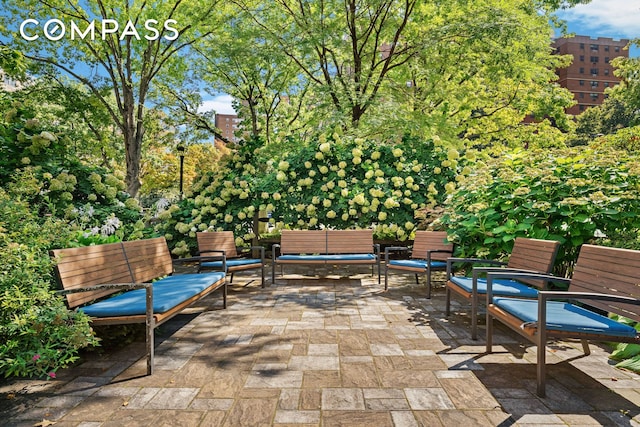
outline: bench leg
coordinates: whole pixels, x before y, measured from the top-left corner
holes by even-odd
[[[275,272],[276,266],[275,261],[272,265],[271,274],[271,282],[272,286],[275,285]]]
[[[477,292],[472,294],[471,301],[472,306],[471,309],[471,327],[472,331],[471,335],[473,340],[477,340],[477,331],[478,325],[477,327],[478,300],[478,296]]]
[[[261,284],[262,288],[265,288],[265,268],[264,264],[262,264],[261,269],[261,280],[262,280]]]
[[[492,317],[487,308],[486,321],[486,353],[488,354],[492,353],[492,345],[493,323],[493,317]]]
[[[448,286],[448,284],[445,284],[445,315],[447,318],[450,314],[450,308],[451,292]]]
[[[146,332],[145,342],[146,340],[147,362],[147,375],[152,375],[154,368],[154,337],[155,319],[153,315],[153,287],[150,285],[146,287],[146,318],[145,322]]]
[[[384,287],[385,291],[388,290],[388,267],[385,263],[385,278]]]
[[[223,308],[226,309],[227,307],[227,293],[228,295],[227,288],[227,283],[225,279],[225,283],[223,285]]]
[[[587,355],[591,354],[590,353],[589,341],[587,340],[581,340],[582,345],[584,354]]]

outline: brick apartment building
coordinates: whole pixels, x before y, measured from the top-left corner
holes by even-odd
[[[589,107],[602,104],[605,98],[604,92],[606,88],[611,87],[619,83],[620,79],[613,75],[613,68],[610,61],[617,57],[628,57],[628,50],[623,49],[630,41],[625,39],[617,40],[604,37],[592,38],[588,36],[576,36],[571,38],[559,38],[554,41],[553,46],[557,53],[564,55],[568,54],[573,55],[573,61],[569,67],[555,70],[559,77],[559,84],[573,93],[577,104],[566,110],[568,114],[578,115]]]
[[[220,130],[222,135],[227,141],[232,142],[236,142],[240,139],[234,133],[239,129],[241,120],[237,115],[233,114],[215,114],[215,126]]]

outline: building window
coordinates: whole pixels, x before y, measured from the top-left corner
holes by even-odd
[[[585,81],[583,80],[579,80],[579,84],[580,86],[584,86]]]
[[[594,63],[598,63],[599,61],[599,57],[597,56],[591,56],[590,59],[591,62]]]
[[[584,74],[584,68],[582,67],[579,68],[579,73],[582,74]]]
[[[619,52],[620,51],[620,47],[618,46],[615,47],[615,52]]]
[[[582,92],[579,93],[579,98],[582,99],[584,98],[584,93]]]
[[[584,55],[580,55],[579,59],[580,59],[581,62],[584,62],[585,57]]]
[[[609,69],[604,69],[604,75],[607,76],[609,75]]]
[[[610,61],[610,58],[609,57],[605,57],[604,60],[604,61],[607,65]]]
[[[580,43],[580,49],[584,49],[585,48],[584,43]]]
[[[596,93],[591,93],[590,96],[593,101],[596,101],[598,98],[598,94]]]
[[[598,87],[598,81],[591,81],[591,87],[593,88]]]
[[[598,74],[598,69],[596,68],[592,68],[590,71],[591,75],[593,76],[597,76]]]
[[[609,46],[605,46],[604,49],[605,52],[609,52]]]
[[[586,110],[585,109],[585,106],[581,104],[579,106],[579,110],[582,111]]]
[[[592,52],[593,51],[598,51],[599,49],[599,45],[595,44],[591,44],[590,48]]]

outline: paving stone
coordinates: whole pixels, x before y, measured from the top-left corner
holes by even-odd
[[[287,410],[277,410],[275,416],[274,423],[279,424],[318,424],[320,421],[320,411],[309,411]]]
[[[163,388],[158,391],[144,407],[148,409],[184,409],[188,408],[195,397],[199,392],[199,388]]]
[[[278,405],[278,410],[295,410],[299,407],[301,390],[299,389],[283,389],[280,394]]]
[[[292,356],[289,363],[288,368],[292,370],[300,371],[315,370],[340,370],[339,359],[337,356]]]
[[[274,373],[268,371],[264,373],[259,371],[250,373],[246,381],[245,387],[252,388],[301,388],[303,376],[303,371],[286,371]]]
[[[328,388],[323,390],[322,391],[322,399],[321,406],[323,411],[340,410],[348,411],[349,410],[365,410],[365,404],[362,390],[358,388]]]
[[[391,415],[393,423],[395,427],[420,427],[414,415],[411,411],[391,411]]]
[[[408,388],[404,390],[411,409],[416,410],[454,409],[455,407],[453,403],[442,388]]]

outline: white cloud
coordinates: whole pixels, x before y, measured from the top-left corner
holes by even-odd
[[[214,111],[219,114],[236,114],[235,110],[233,109],[232,104],[233,98],[229,95],[224,94],[216,96],[211,99],[203,101],[203,103],[198,109],[199,112]]]
[[[572,8],[558,13],[561,18],[569,22],[569,29],[576,32],[578,35],[590,35],[596,37],[628,38],[629,39],[640,38],[640,0],[592,0],[590,3],[578,5]],[[577,33],[581,30],[583,33]]]

